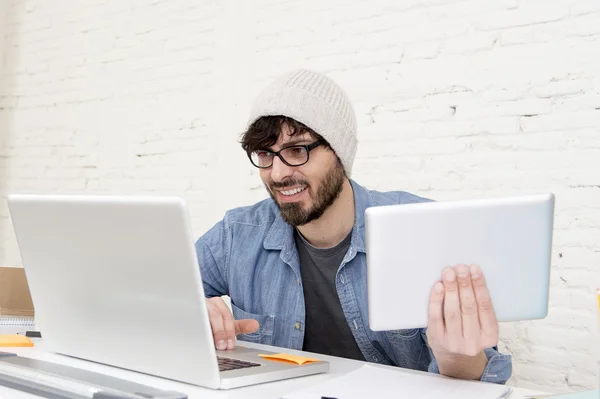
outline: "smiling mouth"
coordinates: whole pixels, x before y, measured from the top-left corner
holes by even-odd
[[[285,196],[291,196],[301,192],[305,190],[307,188],[305,187],[301,187],[297,188],[288,190],[280,190],[279,193]]]

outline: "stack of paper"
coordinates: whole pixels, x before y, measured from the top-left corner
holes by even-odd
[[[552,395],[546,396],[543,398],[552,399],[596,399],[600,398],[600,390],[596,390],[592,391],[580,392],[568,394]],[[537,399],[538,397],[532,397],[532,399]]]
[[[331,379],[319,384],[285,395],[284,399],[320,399],[324,397],[344,399],[387,398],[452,399],[493,399],[506,398],[511,391],[508,386],[468,381],[396,371],[391,369],[368,365],[365,365],[340,377]]]

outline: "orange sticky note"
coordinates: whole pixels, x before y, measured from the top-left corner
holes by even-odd
[[[293,363],[301,365],[311,362],[318,362],[321,360],[306,357],[289,354],[280,353],[280,354],[269,355],[263,354],[257,355],[266,359],[284,361]]]
[[[33,342],[27,337],[23,335],[15,334],[0,334],[0,347],[30,347],[34,346]]]

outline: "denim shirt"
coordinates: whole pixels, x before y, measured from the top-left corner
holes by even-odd
[[[299,260],[292,227],[281,218],[278,207],[270,198],[252,206],[236,208],[227,212],[225,217],[195,242],[206,297],[230,295],[234,319],[256,319],[260,325],[258,332],[238,336],[239,340],[302,350],[305,328],[305,307]],[[402,204],[429,201],[423,198],[404,192],[381,192],[368,190],[351,180],[355,203],[355,223],[352,231],[350,247],[337,272],[336,287],[344,314],[356,341],[366,360],[370,362],[438,373],[437,363],[427,343],[425,329],[415,329],[384,331],[372,331],[368,325],[367,306],[367,285],[364,211],[371,206]],[[480,380],[504,384],[512,374],[511,356],[498,353],[497,348],[489,348],[484,350],[489,360]]]

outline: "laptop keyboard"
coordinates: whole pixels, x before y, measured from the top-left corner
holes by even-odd
[[[218,359],[219,371],[225,371],[234,370],[253,367],[260,366],[260,364],[249,362],[223,357],[218,356],[217,359]]]

